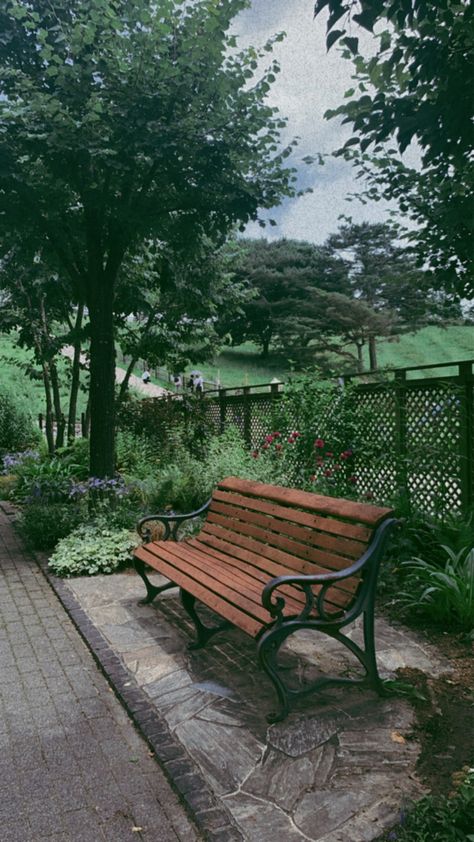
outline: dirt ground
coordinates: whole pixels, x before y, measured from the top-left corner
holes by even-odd
[[[417,698],[411,699],[418,719],[414,735],[421,743],[422,749],[417,767],[418,775],[433,794],[448,795],[453,789],[453,775],[465,767],[472,766],[474,761],[474,671],[473,642],[467,640],[465,636],[431,630],[422,632],[428,641],[438,647],[441,653],[451,661],[453,668],[452,677],[430,678],[418,670],[404,669],[398,671],[399,680],[412,684],[425,698],[425,702]]]

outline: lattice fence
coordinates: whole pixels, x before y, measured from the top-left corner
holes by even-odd
[[[374,384],[362,384],[357,387],[358,407],[364,428],[363,437],[373,443],[368,454],[355,453],[355,467],[360,493],[370,492],[379,500],[390,500],[404,492],[414,506],[429,513],[458,512],[474,505],[474,381],[471,362],[456,363],[457,375],[408,380],[413,369],[397,370],[391,380]],[[272,431],[274,413],[282,394],[282,387],[272,385],[255,394],[250,386],[235,390],[222,390],[217,394],[203,397],[207,419],[217,433],[232,425],[238,428],[250,448],[258,447],[266,434]],[[300,427],[297,416],[290,419],[292,430]]]

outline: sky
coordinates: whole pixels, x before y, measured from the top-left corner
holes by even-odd
[[[388,218],[389,204],[381,202],[363,205],[357,201],[347,202],[345,196],[361,189],[353,168],[346,162],[340,159],[329,158],[324,166],[303,164],[302,158],[319,152],[330,153],[339,147],[350,135],[349,128],[341,126],[339,120],[324,121],[324,112],[341,104],[346,90],[351,87],[352,63],[342,58],[336,46],[327,54],[325,41],[327,16],[323,13],[315,20],[313,16],[314,0],[252,0],[251,8],[240,15],[234,26],[242,46],[249,44],[260,46],[272,35],[285,30],[287,37],[283,42],[276,44],[270,58],[277,58],[282,68],[267,100],[270,104],[278,107],[282,115],[288,118],[288,128],[283,137],[285,142],[298,135],[300,140],[293,156],[287,161],[298,168],[301,185],[312,188],[314,192],[285,202],[279,207],[266,214],[277,221],[277,226],[262,229],[255,222],[247,226],[245,236],[274,238],[287,237],[321,243],[342,223],[338,218],[341,214],[350,215],[355,222],[382,222]],[[360,39],[364,39],[364,32],[356,29]]]

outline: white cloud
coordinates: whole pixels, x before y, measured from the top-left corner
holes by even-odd
[[[352,166],[340,159],[330,159],[322,169],[317,163],[309,166],[301,163],[302,157],[320,152],[329,153],[338,148],[349,135],[348,127],[342,127],[336,119],[329,121],[324,120],[324,112],[341,104],[345,92],[351,85],[352,64],[341,57],[336,46],[327,54],[325,41],[327,20],[323,14],[314,21],[312,0],[253,0],[251,8],[238,17],[235,28],[242,44],[260,45],[270,36],[283,30],[287,33],[286,40],[275,45],[273,55],[282,66],[269,95],[269,103],[278,107],[282,115],[289,118],[288,128],[283,137],[284,142],[295,136],[300,136],[299,144],[290,162],[299,169],[304,185],[313,187],[315,193],[284,202],[282,206],[267,215],[277,220],[277,227],[262,229],[255,223],[247,227],[246,234],[250,236],[265,236],[272,239],[284,236],[321,242],[339,226],[338,217],[342,214],[351,215],[356,222],[367,221],[380,222],[387,218],[389,204],[382,202],[362,205],[358,202],[345,202],[345,196],[361,189]],[[370,50],[370,36],[357,31]]]

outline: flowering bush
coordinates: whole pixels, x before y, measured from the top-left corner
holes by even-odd
[[[336,496],[354,496],[358,480],[354,467],[354,452],[352,448],[341,449],[340,443],[337,447],[319,436],[318,438],[293,429],[287,436],[278,431],[266,435],[260,447],[252,452],[254,458],[270,459],[275,466],[274,474],[279,474],[279,481],[302,488]],[[308,456],[308,439],[312,439],[312,447]],[[280,472],[275,468],[280,463]]]
[[[30,449],[20,452],[6,453],[2,458],[3,468],[1,473],[7,475],[17,473],[19,469],[21,469],[26,462],[38,462],[40,458],[39,451]]]

